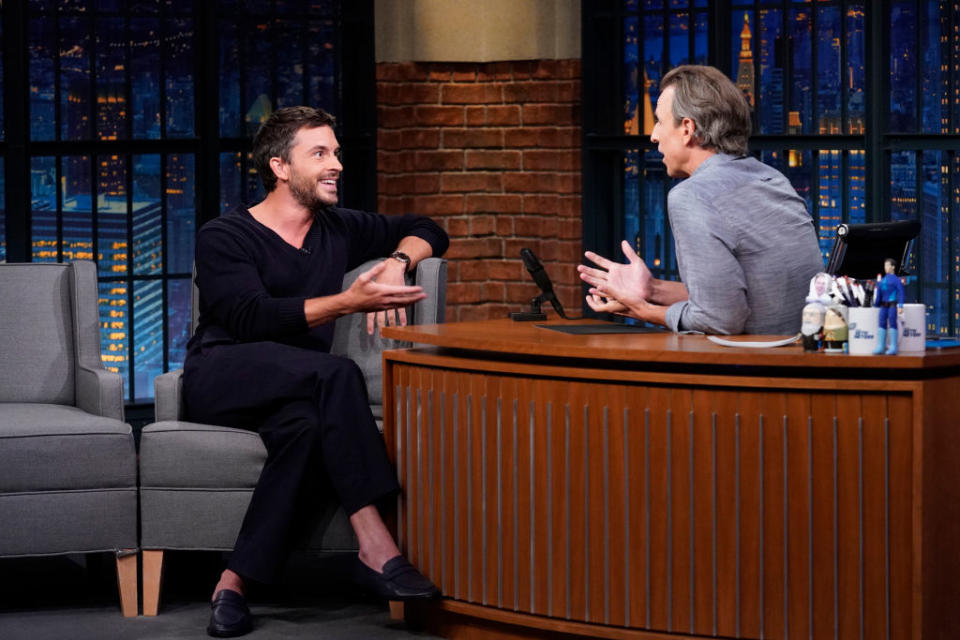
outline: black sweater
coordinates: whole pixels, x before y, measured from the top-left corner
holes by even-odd
[[[333,323],[308,328],[303,304],[307,298],[332,295],[341,291],[344,273],[368,260],[389,255],[405,236],[416,236],[430,243],[434,256],[441,256],[449,246],[446,233],[430,219],[413,215],[391,216],[339,208],[330,208],[316,214],[300,249],[291,246],[272,230],[255,220],[244,206],[205,224],[199,231],[196,246],[196,280],[200,293],[200,315],[198,328],[188,347],[191,354],[204,345],[270,340],[327,352],[332,343]]]

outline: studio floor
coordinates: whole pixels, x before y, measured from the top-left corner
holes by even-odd
[[[207,638],[205,630],[209,615],[209,596],[223,563],[222,554],[206,552],[167,553],[160,614],[154,617],[123,618],[120,612],[113,558],[105,554],[0,560],[0,640],[147,640]],[[250,640],[266,640],[298,638],[394,640],[437,637],[411,628],[402,621],[391,621],[387,604],[372,599],[351,586],[344,578],[352,557],[295,557],[279,585],[253,587],[248,600],[256,619]]]

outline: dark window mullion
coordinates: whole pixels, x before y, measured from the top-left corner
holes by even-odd
[[[301,85],[302,97],[301,104],[319,107],[320,105],[314,104],[309,90],[309,80],[310,76],[309,69],[309,62],[307,54],[310,29],[314,22],[310,20],[310,16],[306,16],[302,22],[303,28],[300,29],[299,36],[299,50],[302,56],[301,61],[302,72],[301,77]]]
[[[167,224],[168,210],[168,154],[160,154],[160,198],[161,204],[160,208],[161,222],[161,274],[162,318],[162,371],[169,371],[169,335],[167,319],[168,287],[170,280],[168,274],[168,264],[169,260]]]
[[[248,186],[247,172],[248,168],[247,152],[248,144],[243,143],[247,135],[247,129],[244,106],[247,100],[246,92],[247,88],[247,49],[246,45],[249,41],[248,36],[252,26],[252,18],[245,12],[242,17],[237,20],[236,39],[237,52],[239,71],[238,75],[240,112],[239,117],[241,130],[240,171],[240,200],[242,204],[249,205]]]
[[[759,130],[762,97],[759,89],[761,73],[760,64],[760,4],[759,0],[754,0],[754,4],[752,8],[753,18],[751,44],[751,53],[754,62],[753,85],[752,90],[754,102],[753,111],[754,131]]]
[[[57,262],[62,264],[63,260],[63,196],[61,187],[62,179],[62,156],[58,155],[55,158],[55,201],[56,223],[57,253]]]
[[[811,108],[813,112],[811,115],[811,120],[813,124],[814,133],[820,134],[820,110],[818,102],[818,25],[817,15],[819,7],[810,5],[810,37],[811,61],[810,65],[811,73],[810,81],[811,91]],[[818,165],[819,161],[813,164]]]
[[[53,43],[54,49],[51,53],[53,54],[54,76],[54,140],[58,142],[62,140],[62,122],[63,116],[61,104],[62,96],[62,87],[59,50],[60,50],[60,27],[61,23],[59,11],[53,11],[54,33]]]
[[[946,283],[947,289],[946,297],[948,308],[947,312],[948,332],[952,335],[957,335],[958,328],[955,316],[958,304],[955,298],[955,288],[957,287],[956,254],[958,247],[955,241],[956,230],[958,226],[957,222],[960,215],[960,208],[955,191],[957,185],[955,176],[956,172],[956,151],[946,151],[947,156],[948,176],[949,184],[948,207],[950,219],[947,229],[948,260],[949,264]]]
[[[276,0],[270,0],[271,9],[267,25],[267,31],[270,44],[270,64],[271,76],[270,80],[271,94],[271,106],[275,111],[278,107],[278,58],[276,50],[278,43],[278,35],[279,31],[278,18],[276,10]]]
[[[160,121],[160,139],[167,139],[167,113],[166,84],[167,66],[169,58],[168,53],[168,24],[166,20],[167,15],[162,3],[157,20],[157,27],[159,35],[160,49],[159,82],[159,97],[158,102]]]
[[[839,7],[840,15],[839,19],[840,25],[840,98],[841,104],[839,130],[841,134],[851,132],[848,123],[848,105],[850,88],[846,80],[849,72],[848,67],[848,53],[847,51],[849,42],[848,23],[847,13],[849,0],[842,0]],[[846,208],[843,208],[843,219],[846,219]]]
[[[820,186],[821,164],[820,149],[810,149],[811,153],[811,167],[813,171],[813,178],[811,181],[811,201],[813,211],[810,212],[813,218],[817,228],[817,235],[819,241],[821,215],[820,214]]]
[[[849,222],[849,172],[848,168],[850,155],[850,150],[839,150],[840,178],[839,185],[841,209],[840,212],[840,222]]]
[[[127,307],[128,345],[128,375],[129,383],[128,398],[131,403],[136,398],[135,371],[135,346],[134,342],[135,330],[134,314],[135,298],[135,280],[133,264],[134,240],[134,222],[132,212],[132,153],[123,155],[128,164],[126,168],[125,181],[127,193],[126,204],[126,241],[127,245],[126,258]]]
[[[922,43],[923,39],[924,29],[928,22],[926,18],[927,12],[922,10],[919,0],[915,0],[917,29],[914,34],[915,41],[914,46],[914,50],[916,58],[915,91],[916,99],[914,103],[914,117],[916,125],[915,130],[919,132],[923,132],[923,112],[922,105],[924,101],[923,84]],[[920,165],[918,163],[918,174]]]

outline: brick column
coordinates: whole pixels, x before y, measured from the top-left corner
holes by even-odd
[[[378,210],[386,214],[411,212],[432,216],[451,236],[447,318],[451,321],[504,317],[509,311],[523,309],[538,291],[519,259],[520,248],[528,247],[540,257],[566,310],[580,315],[581,291],[575,268],[581,257],[581,88],[579,59],[485,63],[378,63]]]

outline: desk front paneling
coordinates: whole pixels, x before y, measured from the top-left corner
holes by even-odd
[[[619,380],[594,381],[591,370],[489,362],[480,367],[468,358],[402,353],[386,357],[385,376],[388,385],[387,438],[403,488],[398,521],[400,544],[409,557],[455,601],[556,620],[588,623],[610,629],[634,629],[724,637],[919,638],[919,606],[911,583],[917,575],[915,516],[915,414],[919,382],[867,384],[814,380],[672,375],[669,384],[657,383],[656,375],[621,372]]]

